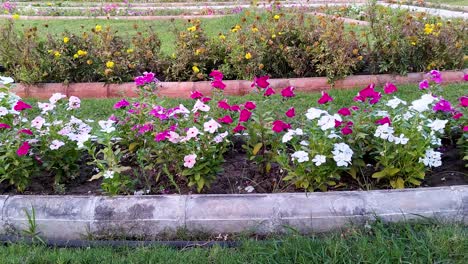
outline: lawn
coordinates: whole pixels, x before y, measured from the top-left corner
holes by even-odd
[[[444,225],[439,223],[387,224],[378,221],[364,228],[349,228],[340,232],[331,233],[307,237],[293,234],[262,241],[247,239],[237,248],[223,248],[216,246],[212,248],[178,249],[162,247],[116,248],[105,247],[76,249],[66,248],[50,248],[42,246],[32,246],[20,244],[0,246],[0,258],[3,264],[16,263],[157,263],[277,263],[415,263],[468,263],[468,227],[456,224]]]
[[[453,5],[458,6],[468,6],[468,0],[429,0],[426,2],[429,2],[439,4]]]

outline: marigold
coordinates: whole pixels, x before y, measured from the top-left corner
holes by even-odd
[[[259,31],[257,27],[253,26],[251,29],[252,33],[253,31],[254,33]]]
[[[247,52],[245,55],[245,59],[247,59],[248,60],[252,58],[252,56],[250,52]]]
[[[109,62],[106,62],[106,67],[109,68],[113,68],[115,66],[114,62],[111,61],[107,61]]]
[[[435,28],[434,24],[425,24],[424,31],[425,34],[427,35],[431,34],[434,30],[434,26]]]
[[[235,32],[234,33],[240,30],[241,28],[241,26],[237,24],[231,29],[231,32]]]

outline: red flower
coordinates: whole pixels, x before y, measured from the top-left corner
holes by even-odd
[[[26,140],[19,148],[17,151],[17,155],[19,156],[23,156],[25,155],[29,152],[30,146],[28,142]]]
[[[377,124],[383,125],[386,124],[391,125],[391,121],[389,117],[385,117],[381,119],[380,119],[375,122]]]
[[[252,87],[253,87],[257,86],[264,89],[268,87],[269,85],[269,81],[268,83],[269,76],[262,76],[260,77],[254,77],[254,81],[251,86]]]
[[[212,100],[211,99],[210,97],[204,97],[200,100],[204,103],[206,103]]]
[[[226,86],[222,81],[222,80],[215,79],[215,80],[211,82],[212,87],[220,89],[220,90],[224,90]]]
[[[459,98],[460,104],[462,107],[468,107],[468,96],[463,96]]]
[[[318,101],[319,104],[325,104],[329,102],[333,101],[333,99],[328,93],[324,92],[322,92],[322,96]]]
[[[212,71],[209,76],[214,78],[216,80],[222,80],[223,78],[223,73],[217,70],[212,70]]]
[[[384,93],[387,94],[391,94],[397,91],[398,90],[396,86],[393,83],[389,82],[390,83],[386,83],[384,87]]]
[[[281,95],[286,98],[293,97],[295,96],[294,91],[293,93],[294,87],[290,86],[289,86],[285,88],[281,91]]]
[[[276,93],[275,92],[272,88],[267,88],[264,93],[263,96],[268,97],[266,96],[270,96]]]
[[[290,109],[286,111],[285,115],[290,118],[296,117],[295,116],[295,109],[296,108],[292,107]]]
[[[244,106],[245,106],[246,109],[250,110],[254,110],[256,107],[255,103],[251,101],[247,101],[249,102],[246,102]]]
[[[31,130],[27,129],[22,129],[18,131],[18,134],[22,134],[33,135],[33,132]]]
[[[233,118],[232,120],[231,116],[227,115],[223,117],[218,119],[218,121],[224,123],[229,124],[233,123]]]
[[[457,112],[453,115],[453,119],[457,120],[461,118],[463,115],[463,113],[459,112]]]
[[[14,106],[14,110],[17,111],[21,111],[26,109],[30,109],[32,107],[29,104],[25,103],[22,101],[18,101],[16,105]]]
[[[350,112],[349,108],[342,108],[338,110],[338,114],[339,114],[343,116],[347,116],[351,115],[351,110]]]
[[[234,133],[236,133],[246,130],[246,127],[245,127],[240,124],[238,124],[233,130]]]
[[[228,104],[226,99],[222,100],[218,102],[218,107],[225,110],[229,110],[230,109],[230,105]]]
[[[191,94],[190,98],[191,97],[193,99],[198,99],[203,97],[203,94],[201,92],[197,91],[192,91]]]
[[[9,129],[12,127],[9,125],[4,123],[0,123],[0,129]]]
[[[277,133],[279,133],[283,131],[291,128],[291,125],[282,121],[283,120],[277,120],[273,122],[273,125],[272,130]]]
[[[239,105],[232,105],[229,110],[232,111],[236,111],[236,112],[240,111],[240,109]]]
[[[243,109],[240,113],[239,121],[242,122],[247,122],[249,119],[252,113],[249,111],[245,109]]]

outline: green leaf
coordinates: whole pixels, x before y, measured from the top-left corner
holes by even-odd
[[[407,181],[417,186],[419,186],[421,183],[421,181],[419,181],[413,178],[409,178]]]
[[[130,152],[134,152],[136,147],[138,146],[138,143],[136,142],[134,142],[129,145],[129,150]]]
[[[404,183],[405,183],[403,179],[399,177],[398,177],[396,181],[396,189],[403,189],[404,187]]]
[[[395,168],[386,168],[385,171],[387,171],[387,175],[392,176],[396,175],[400,170],[401,169]]]
[[[100,172],[96,174],[91,177],[88,181],[91,181],[96,180],[102,177],[103,176],[103,172]]]
[[[256,155],[263,145],[262,143],[257,143],[253,149],[252,153],[254,154],[252,155]]]
[[[386,176],[387,176],[387,174],[385,170],[382,170],[382,171],[374,173],[373,175],[372,173],[372,178],[378,178],[376,179],[382,178]]]

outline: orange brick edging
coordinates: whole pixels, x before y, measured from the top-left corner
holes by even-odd
[[[29,85],[19,83],[11,90],[21,97],[29,98],[48,99],[53,93],[60,93],[70,96],[77,96],[81,98],[102,98],[133,97],[137,97],[137,89],[134,83],[113,84],[97,83],[72,83],[67,85],[60,83],[45,83]],[[364,87],[371,83],[381,86],[388,82],[391,82],[398,85],[419,83],[424,77],[425,73],[411,73],[406,76],[393,75],[389,74],[373,75],[359,75],[349,76],[344,79],[336,81],[333,89],[350,89]],[[189,98],[192,91],[196,90],[206,95],[211,94],[212,87],[210,81],[201,81],[199,82],[161,82],[161,87],[157,93],[161,96],[172,98]],[[269,79],[270,86],[277,91],[288,86],[294,86],[298,92],[312,93],[331,89],[331,85],[327,81],[325,77],[307,78]],[[225,94],[229,95],[239,96],[246,95],[255,89],[251,87],[252,81],[242,80],[227,80],[223,82],[226,84]],[[468,74],[468,69],[461,71],[441,71],[443,84],[447,84],[463,82],[464,74]]]

